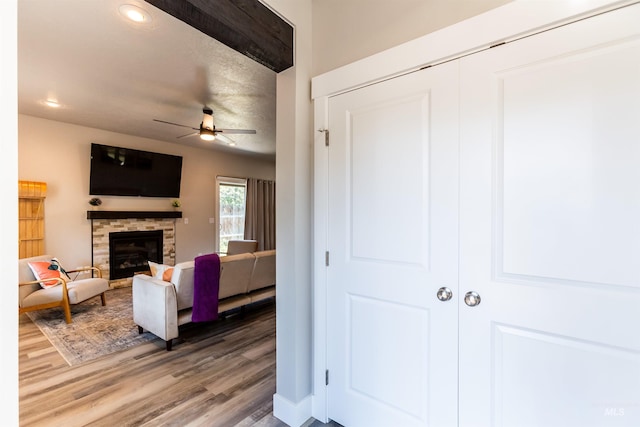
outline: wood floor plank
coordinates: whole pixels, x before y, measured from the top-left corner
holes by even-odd
[[[281,427],[286,425],[272,416],[272,398],[275,391],[275,302],[252,307],[243,313],[236,313],[218,321],[181,328],[181,337],[174,342],[174,350],[166,352],[163,340],[151,341],[126,350],[75,366],[69,366],[46,338],[26,315],[20,316],[19,346],[20,422],[21,426],[159,426],[243,426],[258,425],[272,427]]]

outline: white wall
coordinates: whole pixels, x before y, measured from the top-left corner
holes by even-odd
[[[2,146],[2,156],[0,156],[0,193],[3,199],[3,205],[0,211],[0,262],[3,278],[3,296],[0,300],[0,308],[2,339],[2,352],[0,352],[0,399],[3,405],[2,418],[3,425],[17,426],[19,418],[18,394],[18,319],[16,303],[18,299],[18,270],[16,261],[18,257],[17,233],[18,213],[17,188],[17,0],[0,1],[0,57],[2,61],[0,68],[0,139]]]
[[[313,0],[313,76],[318,75],[432,32],[504,4],[512,0],[329,0]]]
[[[311,0],[261,0],[295,26],[295,66],[277,75],[277,85],[276,180],[278,184],[276,195],[276,237],[278,244],[278,252],[276,270],[277,291],[276,336],[277,358],[276,362],[277,380],[274,402],[274,415],[291,426],[299,426],[311,416],[311,247],[312,153],[312,107],[310,93],[311,67]]]
[[[183,218],[188,218],[188,225],[178,218],[176,222],[176,262],[191,260],[199,254],[213,252],[215,245],[215,229],[218,219],[215,210],[215,188],[217,175],[275,179],[275,162],[250,157],[217,152],[75,125],[24,115],[18,115],[18,176],[20,180],[43,181],[47,183],[47,196],[45,202],[45,252],[56,255],[70,268],[91,264],[91,221],[86,219],[89,196],[90,142],[183,156],[183,165],[180,200],[182,205]],[[99,196],[103,202],[100,209],[107,210],[172,210],[170,198]],[[209,224],[209,218],[215,218],[216,224]]]

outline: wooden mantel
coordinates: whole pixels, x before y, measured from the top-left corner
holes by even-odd
[[[182,218],[182,211],[114,211],[96,210],[94,211],[87,211],[87,219],[116,219],[135,218],[139,219],[152,218]]]

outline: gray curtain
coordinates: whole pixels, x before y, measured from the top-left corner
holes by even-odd
[[[271,181],[252,178],[248,178],[246,189],[246,206],[245,219],[244,238],[258,241],[258,246],[257,250],[267,250],[276,248],[275,235],[275,182]]]

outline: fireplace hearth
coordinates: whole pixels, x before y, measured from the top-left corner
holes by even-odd
[[[118,279],[131,277],[136,273],[148,270],[148,261],[163,263],[163,230],[152,230],[150,231],[136,231],[114,232],[109,233],[109,275],[110,279]]]

